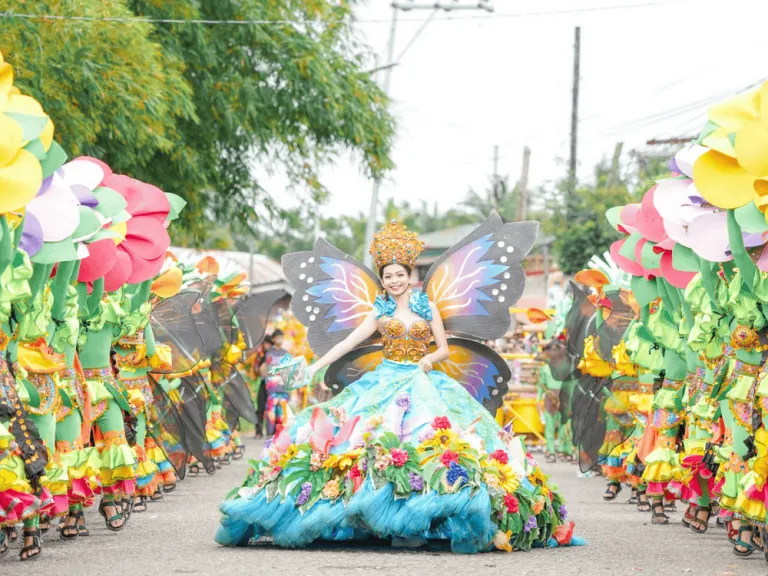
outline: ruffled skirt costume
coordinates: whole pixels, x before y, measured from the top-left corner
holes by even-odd
[[[567,513],[563,502],[519,441],[503,430],[487,410],[472,398],[462,385],[437,370],[426,374],[415,363],[427,353],[431,335],[429,324],[421,319],[408,328],[398,319],[386,318],[380,326],[384,343],[384,361],[327,402],[299,412],[292,423],[267,444],[262,459],[254,463],[241,487],[235,489],[221,507],[223,517],[215,541],[226,546],[242,546],[259,537],[270,537],[277,546],[304,547],[316,541],[347,541],[371,538],[396,538],[448,541],[453,552],[472,553],[494,549],[526,549],[549,542],[570,543],[573,525],[565,523]]]

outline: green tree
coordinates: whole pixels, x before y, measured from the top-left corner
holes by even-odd
[[[207,222],[199,217],[204,214],[219,221],[236,219],[246,224],[264,214],[258,210],[276,211],[270,198],[279,191],[264,190],[254,178],[251,167],[258,163],[285,168],[293,183],[307,184],[319,200],[326,192],[317,176],[318,167],[332,160],[343,149],[353,149],[370,177],[378,177],[393,165],[389,157],[395,124],[388,110],[388,100],[365,69],[370,50],[354,38],[352,2],[325,0],[220,0],[211,3],[193,0],[128,0],[136,15],[165,19],[248,20],[292,22],[288,24],[230,26],[194,24],[157,24],[153,36],[168,52],[185,63],[185,76],[194,89],[194,100],[197,119],[180,121],[183,145],[168,154],[160,154],[145,168],[148,178],[179,187],[181,195],[197,200],[185,219],[199,238]]]
[[[191,88],[183,76],[184,62],[148,38],[154,29],[148,23],[88,22],[65,20],[29,20],[18,18],[1,18],[0,46],[5,59],[13,65],[18,88],[37,99],[55,123],[55,137],[71,157],[85,154],[104,159],[117,171],[132,174],[149,163],[159,153],[172,153],[182,136],[178,124],[182,120],[192,122],[196,120]],[[90,0],[50,0],[34,4],[39,12],[64,16],[107,17],[133,17],[132,13],[122,1],[105,2]],[[6,0],[3,10],[30,13],[30,3],[23,0]]]
[[[318,201],[327,193],[317,175],[319,167],[329,162],[342,150],[352,150],[369,176],[378,178],[393,165],[389,154],[395,128],[386,97],[366,70],[370,50],[354,36],[353,0],[221,0],[202,2],[195,0],[49,0],[32,4],[24,0],[9,0],[2,5],[8,11],[98,18],[139,16],[154,19],[268,21],[276,24],[219,25],[109,21],[3,19],[0,48],[17,69],[20,88],[38,99],[57,124],[57,137],[71,155],[88,154],[102,159],[116,170],[183,196],[189,203],[180,225],[172,227],[176,241],[200,241],[212,227],[211,222],[238,222],[243,228],[256,230],[258,221],[268,220],[278,213],[271,198],[282,191],[264,190],[253,174],[254,165],[286,170],[293,183],[308,185]]]

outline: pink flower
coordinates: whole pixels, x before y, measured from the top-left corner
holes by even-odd
[[[459,455],[455,452],[450,450],[445,452],[440,456],[440,460],[443,465],[449,467],[452,461],[458,463]]]
[[[358,466],[354,466],[350,469],[349,473],[349,477],[354,480],[355,479],[360,478],[362,474]]]
[[[408,451],[401,449],[395,448],[391,450],[392,461],[396,467],[403,467],[409,459]]]
[[[503,464],[508,464],[509,460],[508,454],[502,450],[497,450],[490,454],[489,458],[495,460]]]
[[[436,417],[433,421],[432,426],[435,430],[444,429],[451,429],[451,424],[448,418],[444,416],[440,417]]]
[[[506,507],[508,513],[517,513],[519,510],[519,503],[517,499],[514,495],[510,494],[506,494],[504,497],[504,503]]]

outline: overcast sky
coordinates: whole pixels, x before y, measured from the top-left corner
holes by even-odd
[[[579,138],[579,178],[590,179],[593,165],[604,156],[610,156],[617,140],[626,142],[622,165],[629,165],[628,149],[643,148],[649,138],[694,134],[703,121],[707,103],[768,77],[764,35],[768,12],[767,0],[493,0],[494,12],[473,11],[441,12],[430,22],[393,70],[390,89],[398,129],[392,157],[397,165],[381,188],[381,199],[437,202],[445,210],[461,200],[469,187],[483,188],[492,172],[493,145],[500,145],[499,172],[518,180],[524,145],[532,149],[530,176],[531,186],[560,177],[566,169],[570,128],[574,26],[581,26],[581,82]],[[323,214],[368,212],[372,184],[349,157],[343,158],[320,174],[333,195]],[[392,11],[389,0],[369,0],[358,9],[359,31],[384,61]],[[427,10],[400,12],[394,54],[398,56],[431,13]],[[277,175],[263,182],[275,196],[285,190],[285,179]],[[302,190],[288,191],[283,204],[294,204],[303,194]],[[583,9],[572,13],[532,15],[536,13]],[[622,7],[614,10],[598,10],[605,7]]]

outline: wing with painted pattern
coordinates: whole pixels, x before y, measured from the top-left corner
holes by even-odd
[[[363,265],[321,238],[317,240],[314,250],[287,254],[282,257],[282,266],[286,276],[296,290],[292,298],[291,307],[296,317],[307,327],[309,344],[316,355],[323,355],[361,324],[373,307],[376,297],[382,290],[379,279]]]
[[[365,374],[374,370],[383,360],[383,345],[370,345],[357,348],[329,366],[324,379],[327,387],[336,395],[346,387],[359,379]]]
[[[493,339],[501,337],[508,331],[511,320],[509,309],[522,295],[525,284],[525,275],[521,262],[531,249],[535,241],[539,226],[537,222],[515,222],[505,223],[497,213],[493,212],[478,228],[440,257],[429,270],[424,282],[426,293],[439,310],[447,331],[460,334],[466,334],[481,339]]]
[[[511,372],[509,366],[497,353],[487,346],[477,341],[456,337],[448,338],[449,354],[448,359],[435,365],[434,368],[460,383],[465,389],[495,417],[496,412],[503,404],[503,399],[508,389],[508,383],[511,378]]]
[[[434,365],[434,369],[443,373],[460,383],[471,395],[494,415],[503,402],[503,398],[507,391],[508,382],[511,378],[511,372],[505,361],[496,353],[482,343],[464,338],[452,337],[448,338],[449,358],[443,362]],[[325,375],[326,385],[336,394],[369,372],[373,371],[383,360],[383,347],[378,345],[360,347],[331,365]],[[436,348],[432,343],[432,352]]]

